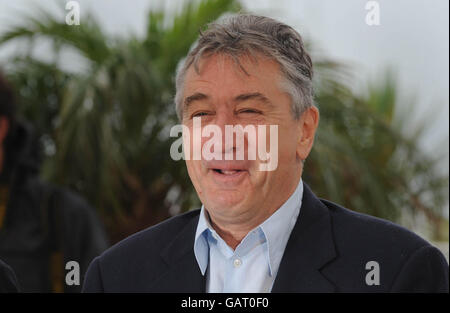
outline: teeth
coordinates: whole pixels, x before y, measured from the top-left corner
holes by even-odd
[[[237,170],[220,170],[221,173],[225,175],[231,175],[237,173]]]

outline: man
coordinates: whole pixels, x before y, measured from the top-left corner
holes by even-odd
[[[196,159],[191,156],[198,145],[187,140],[186,163],[189,175],[203,205],[201,209],[181,215],[138,233],[117,244],[91,263],[84,285],[85,292],[448,292],[448,266],[442,254],[434,247],[408,230],[386,221],[353,212],[327,201],[318,199],[301,179],[304,163],[312,147],[320,113],[313,104],[312,75],[312,62],[303,45],[300,35],[289,26],[269,18],[250,15],[239,15],[212,25],[202,34],[177,74],[177,93],[175,98],[178,114],[188,133],[196,133],[196,120],[203,126],[215,125],[225,134],[227,126],[277,125],[278,136],[266,141],[266,145],[277,139],[277,167],[273,170],[260,170],[264,157],[250,158],[251,139],[248,132],[243,146],[228,143],[213,145],[217,157]],[[209,141],[219,143],[213,137],[201,138],[200,146],[203,152]],[[242,148],[246,154],[244,160],[235,157]]]
[[[108,247],[107,240],[103,228],[94,211],[85,201],[71,191],[42,181],[39,177],[39,156],[36,138],[30,125],[16,118],[16,109],[12,89],[0,74],[0,258],[8,264],[15,272],[22,292],[80,292],[81,284],[65,285],[66,263],[70,261],[78,261],[82,280],[90,262]]]

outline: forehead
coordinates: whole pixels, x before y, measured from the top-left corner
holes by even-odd
[[[200,59],[198,63],[198,72],[193,65],[186,72],[184,87],[183,98],[188,96],[193,93],[198,92],[204,93],[216,97],[233,97],[239,94],[249,92],[259,92],[264,94],[268,97],[273,96],[281,92],[279,84],[281,76],[280,67],[276,61],[260,56],[243,56],[238,58],[238,62],[230,56],[221,54],[217,54]]]

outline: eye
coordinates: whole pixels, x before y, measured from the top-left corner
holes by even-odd
[[[193,114],[192,114],[191,118],[196,117],[200,117],[205,116],[209,114],[208,112],[197,112]]]
[[[239,110],[238,113],[239,114],[243,113],[250,114],[260,114],[261,112],[261,111],[254,109],[241,109],[243,110]]]

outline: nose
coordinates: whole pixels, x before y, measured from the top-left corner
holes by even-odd
[[[248,139],[246,134],[243,129],[244,126],[239,124],[239,121],[234,113],[230,110],[221,110],[216,113],[213,120],[209,124],[216,130],[212,131],[207,131],[208,135],[203,138],[202,147],[206,150],[212,152],[214,160],[242,160],[248,157],[247,155],[248,145]],[[208,143],[204,146],[203,146],[206,142]]]
[[[227,110],[222,110],[217,112],[216,119],[216,125],[219,127],[221,135],[220,138],[221,138],[222,156],[229,154],[234,152],[236,148],[236,141],[233,134],[231,138],[227,138],[227,128],[231,127],[236,125],[236,120],[233,113]]]

